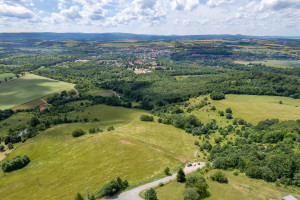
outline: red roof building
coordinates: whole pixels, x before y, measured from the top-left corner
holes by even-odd
[[[46,107],[45,106],[41,106],[39,109],[41,110],[39,111],[42,111],[46,109]]]

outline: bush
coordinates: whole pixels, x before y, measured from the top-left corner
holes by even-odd
[[[226,111],[226,113],[228,113],[232,114],[232,112],[231,108],[227,108]]]
[[[8,143],[8,149],[10,150],[14,148],[13,144],[12,143]]]
[[[154,121],[154,117],[150,115],[141,115],[140,118],[141,121]]]
[[[115,127],[111,126],[106,129],[109,131],[111,131],[115,129],[113,128]]]
[[[180,168],[177,174],[177,182],[185,182],[186,181],[185,174],[182,168]]]
[[[157,198],[156,191],[152,188],[151,188],[145,192],[145,200],[157,200]]]
[[[216,172],[210,176],[211,180],[216,181],[220,183],[228,183],[228,180],[225,174],[219,171]]]
[[[211,110],[215,111],[213,110],[216,110],[216,108],[217,107],[213,106],[212,105]]]
[[[128,187],[129,186],[127,181],[122,181],[122,179],[118,177],[117,180],[114,180],[114,179],[105,185],[97,191],[95,196],[98,198],[109,197],[114,195],[122,191]]]
[[[182,195],[183,195],[183,199],[186,200],[200,200],[200,196],[195,188],[185,188]]]
[[[169,176],[170,174],[170,168],[168,166],[167,169],[166,167],[164,171],[165,175]]]
[[[221,92],[218,92],[214,91],[210,94],[210,98],[213,100],[220,100],[225,99],[225,94]]]
[[[0,144],[0,151],[3,151],[4,150],[4,146]]]
[[[209,193],[208,194],[207,188],[208,190],[208,186],[205,179],[204,178],[201,174],[192,174],[187,178],[185,187],[187,188],[191,188],[195,189],[200,198],[202,198],[207,197]]]
[[[227,113],[226,116],[227,119],[232,119],[233,118],[231,113]]]
[[[30,161],[29,157],[26,155],[22,156],[18,156],[14,158],[10,161],[6,161],[1,164],[1,169],[2,167],[3,172],[11,172],[22,168],[26,166]]]
[[[84,200],[84,199],[80,193],[77,193],[76,197],[75,195],[75,200]]]
[[[220,116],[224,116],[224,112],[222,111],[219,112]]]
[[[75,137],[79,137],[85,134],[85,132],[81,129],[75,129],[77,130],[73,131],[72,136]]]

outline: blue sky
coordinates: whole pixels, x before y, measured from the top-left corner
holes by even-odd
[[[115,32],[122,32],[144,34],[156,34],[169,35],[174,34],[183,35],[187,34],[192,35],[199,34],[234,34],[257,35],[267,35],[300,36],[300,0],[131,0],[133,1],[125,0],[0,0],[0,32],[87,32],[92,33]]]

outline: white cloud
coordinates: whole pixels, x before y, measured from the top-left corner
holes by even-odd
[[[10,17],[22,19],[31,19],[35,17],[35,14],[33,12],[26,8],[21,6],[13,6],[5,4],[0,4],[0,16],[7,17],[11,18]]]
[[[208,0],[207,3],[208,6],[211,7],[218,7],[226,4],[230,4],[234,3],[234,0]]]
[[[175,10],[185,10],[189,11],[193,10],[198,7],[200,3],[199,4],[199,0],[175,0],[171,2],[172,9]]]

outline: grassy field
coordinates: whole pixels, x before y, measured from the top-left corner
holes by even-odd
[[[300,60],[290,60],[292,61],[284,60],[262,60],[260,61],[235,61],[235,63],[248,65],[250,63],[259,64],[263,64],[270,67],[283,68],[296,67],[300,67]]]
[[[15,76],[15,74],[11,73],[2,73],[4,74],[0,74],[0,81],[3,82],[5,81],[5,77],[8,81],[10,77],[14,78]]]
[[[247,200],[251,200],[255,199],[260,200],[264,200],[273,198],[280,199],[288,194],[292,194],[299,199],[300,197],[300,190],[295,188],[290,188],[276,187],[274,183],[268,183],[264,181],[260,180],[251,179],[242,174],[238,176],[234,176],[231,172],[227,171],[223,171],[228,178],[229,182],[228,184],[223,184],[206,179],[209,186],[208,191],[210,192],[210,196],[204,199],[207,200],[241,200],[239,199]],[[164,186],[157,189],[157,195],[159,200],[182,200],[182,193],[184,189],[185,184],[173,181],[169,183]],[[206,177],[217,170],[212,170],[207,174],[203,175]]]
[[[27,113],[17,113],[9,118],[1,121],[0,124],[0,136],[6,136],[8,132],[9,128],[14,128],[18,126],[18,125],[22,125],[28,123],[33,116],[33,114]]]
[[[164,176],[163,171],[166,167],[170,167],[173,173],[181,165],[183,161],[194,159],[194,152],[197,148],[194,144],[195,137],[186,133],[182,130],[155,122],[140,122],[139,117],[144,111],[133,109],[129,109],[118,107],[111,107],[103,105],[97,105],[86,109],[82,114],[99,118],[101,122],[95,122],[71,124],[65,124],[50,128],[37,136],[23,143],[18,144],[15,149],[6,159],[11,160],[14,156],[27,154],[31,160],[30,164],[23,169],[4,175],[0,174],[0,194],[8,199],[73,199],[77,192],[84,194],[87,187],[92,192],[110,180],[119,176],[129,181],[131,187],[136,186],[159,177]],[[86,131],[90,128],[100,128],[105,129],[113,124],[115,130],[110,132],[106,131],[95,134],[87,134],[79,138],[73,138],[71,135],[72,131],[78,128],[82,128]],[[78,111],[71,114],[71,118],[82,112]]]
[[[260,121],[267,119],[272,119],[277,118],[281,120],[293,120],[300,119],[300,100],[286,97],[268,96],[242,95],[226,95],[226,99],[218,101],[214,101],[210,100],[211,104],[197,111],[191,112],[194,114],[204,121],[204,122],[214,118],[221,124],[226,124],[228,120],[223,117],[218,116],[218,112],[210,110],[211,106],[215,106],[217,110],[225,111],[229,106],[233,112],[233,117],[237,118],[241,118],[252,123],[257,123]],[[190,99],[191,105],[192,105],[200,102],[204,97],[201,96],[195,99]],[[282,100],[282,104],[278,103]]]
[[[7,109],[31,101],[49,94],[70,88],[74,86],[73,84],[63,82],[54,80],[39,76],[31,74],[24,75],[25,76],[7,83],[0,85],[0,109]]]

